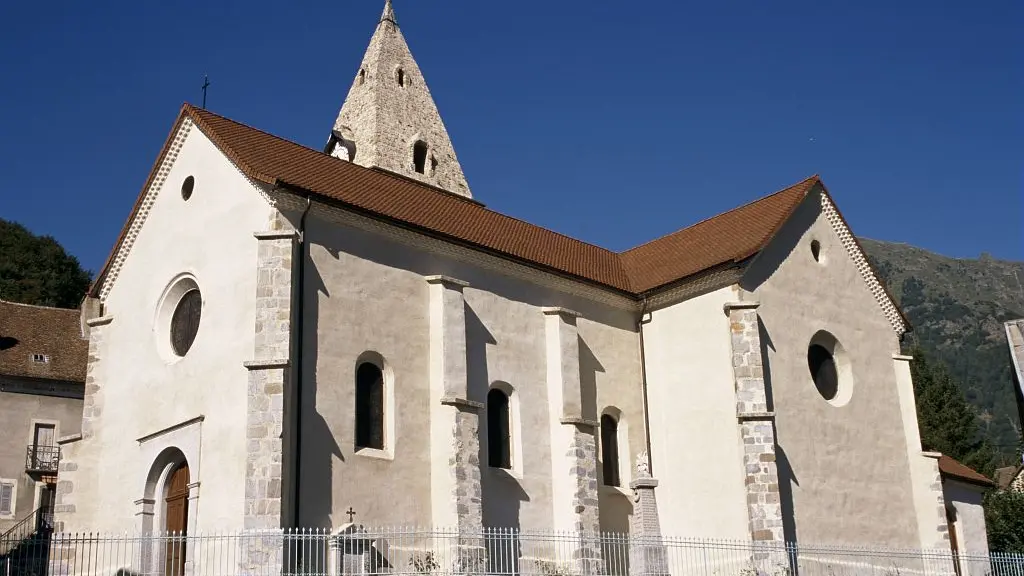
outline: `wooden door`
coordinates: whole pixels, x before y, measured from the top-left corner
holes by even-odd
[[[188,517],[188,496],[189,470],[187,464],[183,464],[172,472],[167,481],[167,488],[165,500],[165,526],[167,541],[165,559],[165,576],[183,576],[186,557],[186,544]]]

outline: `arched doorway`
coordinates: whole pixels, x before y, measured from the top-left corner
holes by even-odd
[[[170,474],[166,482],[164,509],[165,527],[167,539],[165,555],[165,576],[183,576],[186,557],[186,545],[188,518],[189,474],[188,464],[182,461]]]

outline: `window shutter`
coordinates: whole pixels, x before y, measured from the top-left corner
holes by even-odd
[[[13,491],[14,487],[13,484],[7,483],[0,483],[0,514],[9,515],[13,514]]]

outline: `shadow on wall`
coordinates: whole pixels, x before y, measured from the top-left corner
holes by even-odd
[[[633,509],[631,500],[627,495],[605,485],[603,448],[600,439],[600,428],[595,428],[595,432],[598,451],[597,473],[599,512],[599,524],[602,530],[612,532],[629,533],[629,519]],[[606,407],[599,407],[597,403],[597,373],[604,373],[605,369],[589,346],[582,337],[578,337],[580,360],[580,379],[583,417],[598,422]],[[631,462],[628,443],[620,436],[618,440],[618,457],[620,462]],[[629,488],[622,484],[629,476],[623,476],[620,480],[620,488]]]
[[[582,416],[586,419],[595,421],[599,419],[597,401],[597,373],[604,373],[605,369],[595,356],[592,350],[582,338],[578,336],[579,360]]]
[[[303,288],[304,316],[307,321],[302,322],[303,336],[303,354],[302,363],[303,385],[301,402],[302,418],[301,424],[300,469],[301,494],[298,513],[299,526],[314,528],[332,528],[331,514],[334,506],[332,481],[335,458],[344,463],[345,457],[334,435],[317,406],[318,394],[318,378],[308,376],[316,374],[318,360],[319,302],[321,293],[327,299],[330,295],[313,259],[307,256],[305,263],[306,274]],[[346,381],[340,385],[355,385]],[[338,257],[337,252],[331,252],[334,257]]]
[[[495,529],[495,534],[487,540],[489,572],[507,571],[511,568],[513,572],[517,571],[521,548],[518,536],[522,502],[529,502],[529,496],[523,489],[518,479],[506,470],[488,467],[487,410],[482,408],[479,412],[479,437],[481,472],[482,522],[484,527]],[[469,304],[465,305],[468,395],[471,400],[485,403],[490,384],[487,362],[487,346],[498,343]]]
[[[820,197],[820,193],[816,192],[807,196],[798,206],[790,217],[761,253],[745,271],[739,283],[740,287],[744,290],[753,293],[772,275],[796,248],[803,235],[818,219],[822,211]]]
[[[793,485],[799,486],[799,482],[784,449],[778,442],[778,432],[776,428],[775,432],[776,442],[776,462],[779,485],[779,493],[782,514],[784,541],[796,543],[797,539],[793,495]],[[775,406],[773,393],[771,363],[769,351],[775,352],[776,348],[766,327],[759,317],[758,324],[762,363],[765,387],[767,408],[770,412],[774,412]]]

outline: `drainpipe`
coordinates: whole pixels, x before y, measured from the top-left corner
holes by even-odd
[[[647,462],[649,471],[652,477],[654,473],[653,462],[653,458],[651,448],[650,419],[649,414],[648,389],[646,371],[645,348],[643,327],[645,322],[644,317],[648,312],[648,300],[646,296],[643,299],[640,314],[637,323],[639,338],[639,348],[640,358],[641,380],[643,396],[643,410],[645,433],[645,442],[647,454]]]
[[[306,195],[306,206],[300,218],[298,229],[299,239],[299,256],[296,263],[296,275],[293,299],[295,311],[293,315],[292,329],[295,335],[291,360],[293,367],[295,397],[294,462],[294,493],[293,502],[294,506],[292,524],[299,529],[299,518],[301,490],[301,455],[302,409],[303,402],[302,391],[302,379],[304,299],[304,288],[305,264],[309,255],[308,245],[306,241],[306,219],[312,205],[311,196]]]

